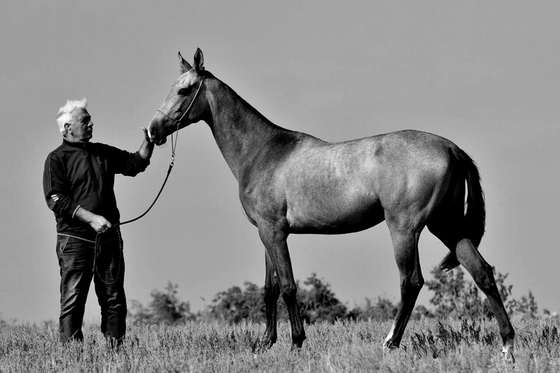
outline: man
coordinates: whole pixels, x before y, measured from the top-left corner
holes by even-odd
[[[89,287],[93,278],[98,301],[101,308],[101,331],[111,344],[121,344],[125,334],[127,309],[124,288],[124,259],[122,251],[122,241],[118,225],[120,217],[114,192],[114,182],[115,174],[135,176],[149,165],[154,146],[150,141],[146,129],[142,128],[144,132],[144,141],[137,152],[131,153],[103,144],[90,142],[93,134],[93,123],[87,109],[87,100],[68,101],[58,112],[57,123],[63,136],[63,143],[49,154],[45,162],[43,185],[47,205],[55,213],[57,232],[57,253],[60,269],[61,281],[60,285],[61,305],[59,330],[61,341],[83,340],[82,324]]]

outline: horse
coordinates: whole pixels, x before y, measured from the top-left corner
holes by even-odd
[[[424,283],[419,261],[418,242],[423,228],[427,227],[449,250],[440,267],[447,270],[463,265],[487,297],[496,318],[503,344],[502,355],[512,361],[515,333],[497,289],[492,268],[477,250],[485,230],[485,201],[477,167],[471,158],[450,140],[426,132],[406,130],[341,142],[329,143],[307,134],[286,129],[272,123],[228,86],[205,69],[203,52],[197,48],[193,67],[178,53],[181,73],[147,128],[150,140],[158,145],[164,144],[168,136],[193,123],[203,121],[207,123],[224,158],[238,182],[240,203],[248,220],[258,228],[258,233],[265,248],[265,280],[264,293],[266,328],[262,340],[263,347],[269,348],[277,341],[277,302],[281,294],[289,314],[293,348],[300,348],[306,336],[296,300],[296,288],[287,241],[288,234],[343,234],[365,230],[385,221],[389,229],[400,278],[400,299],[396,316],[383,344],[384,349],[398,348],[419,293]]]

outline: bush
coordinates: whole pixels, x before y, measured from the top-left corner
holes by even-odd
[[[308,323],[314,323],[320,321],[330,322],[331,323],[337,320],[345,318],[347,310],[345,305],[340,302],[336,297],[329,284],[320,279],[313,273],[309,278],[304,281],[305,288],[299,288],[298,295],[298,302],[302,319]]]
[[[430,303],[435,306],[434,313],[437,317],[446,317],[462,319],[469,318],[469,319],[487,317],[492,317],[493,313],[486,297],[484,294],[479,294],[479,290],[473,282],[465,279],[463,270],[460,268],[456,268],[447,272],[436,266],[431,272],[434,279],[425,283],[428,289],[434,292],[434,296],[430,299]],[[524,317],[535,318],[538,313],[538,307],[533,295],[530,291],[528,296],[524,296],[519,300],[514,299],[512,295],[513,285],[508,285],[504,284],[509,274],[502,274],[493,269],[496,284],[502,300],[507,311],[510,316],[516,315],[520,315]]]
[[[217,294],[214,298],[208,312],[211,318],[235,324],[245,320],[256,322],[264,321],[265,317],[264,290],[265,289],[247,281],[244,289],[235,286]],[[298,291],[297,296],[301,318],[308,323],[313,323],[322,321],[333,322],[338,319],[344,319],[346,315],[346,308],[336,297],[330,288],[330,284],[312,274],[304,283],[304,288],[297,281]],[[284,303],[280,297],[278,301],[278,319],[287,319],[287,311]]]
[[[188,302],[181,302],[177,297],[177,291],[178,285],[174,285],[169,282],[164,292],[154,290],[151,294],[152,300],[147,308],[137,301],[131,301],[131,318],[134,323],[159,324],[164,324],[171,325],[184,322],[195,317],[190,312],[190,306]]]
[[[214,298],[208,312],[211,318],[227,322],[231,324],[236,324],[244,320],[255,322],[260,322],[264,320],[265,316],[264,289],[250,282],[245,282],[243,291],[239,286],[234,286],[225,291],[217,293]]]
[[[246,281],[243,288],[234,286],[217,294],[206,310],[195,315],[190,312],[189,302],[182,302],[177,299],[177,286],[169,283],[164,292],[156,291],[151,292],[152,300],[147,308],[135,301],[131,302],[131,317],[134,322],[174,324],[196,319],[215,320],[224,321],[231,324],[237,324],[244,320],[259,323],[265,321],[264,288]],[[391,320],[395,317],[398,308],[388,298],[378,297],[375,302],[366,297],[365,305],[357,306],[349,311],[345,305],[338,300],[329,284],[314,273],[301,284],[296,282],[298,289],[297,297],[301,317],[306,323],[327,322],[332,323],[337,320],[373,320],[381,322]],[[473,282],[466,279],[463,270],[459,268],[446,272],[436,266],[431,272],[434,278],[426,283],[427,289],[435,293],[429,302],[436,308],[430,310],[422,305],[417,305],[412,314],[410,319],[430,318],[479,319],[493,316],[492,311],[486,299],[479,294],[479,290]],[[495,280],[506,309],[511,316],[515,314],[527,318],[534,318],[538,316],[538,308],[532,292],[518,300],[512,297],[512,285],[505,284],[508,275],[494,271]],[[278,319],[288,320],[288,316],[285,304],[280,296],[278,303]]]
[[[361,306],[357,306],[348,313],[348,318],[354,320],[364,320],[387,321],[392,320],[395,316],[397,311],[397,307],[387,298],[378,297],[376,304],[369,298],[365,298],[365,305]]]
[[[490,311],[485,306],[482,299],[479,295],[479,290],[473,283],[465,279],[463,270],[460,267],[447,272],[436,266],[431,272],[435,279],[425,282],[428,289],[434,292],[434,296],[430,299],[430,303],[435,306],[434,313],[436,317],[444,318],[447,317],[463,319],[480,317]]]

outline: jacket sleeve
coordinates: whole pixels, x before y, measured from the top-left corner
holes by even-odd
[[[139,173],[144,171],[148,166],[151,160],[142,158],[138,152],[132,153],[110,146],[106,146],[106,151],[110,152],[111,156],[110,157],[113,163],[114,169],[115,174],[121,174],[125,176],[135,176]]]
[[[69,194],[69,186],[65,176],[64,167],[61,161],[57,157],[50,153],[45,162],[43,178],[43,188],[47,206],[58,216],[73,218],[76,212],[80,206],[68,196]]]
[[[138,152],[130,153],[126,164],[125,171],[121,173],[126,176],[135,176],[139,173],[145,171],[149,164],[151,160],[142,158]]]

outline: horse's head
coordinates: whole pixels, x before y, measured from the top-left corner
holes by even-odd
[[[149,126],[148,131],[151,141],[159,145],[165,143],[167,136],[178,130],[202,119],[206,105],[206,100],[202,98],[200,93],[204,80],[205,73],[203,64],[204,64],[203,52],[198,48],[194,56],[194,67],[189,64],[182,56],[180,52],[178,53],[181,75],[175,82],[160,108],[158,109]]]

